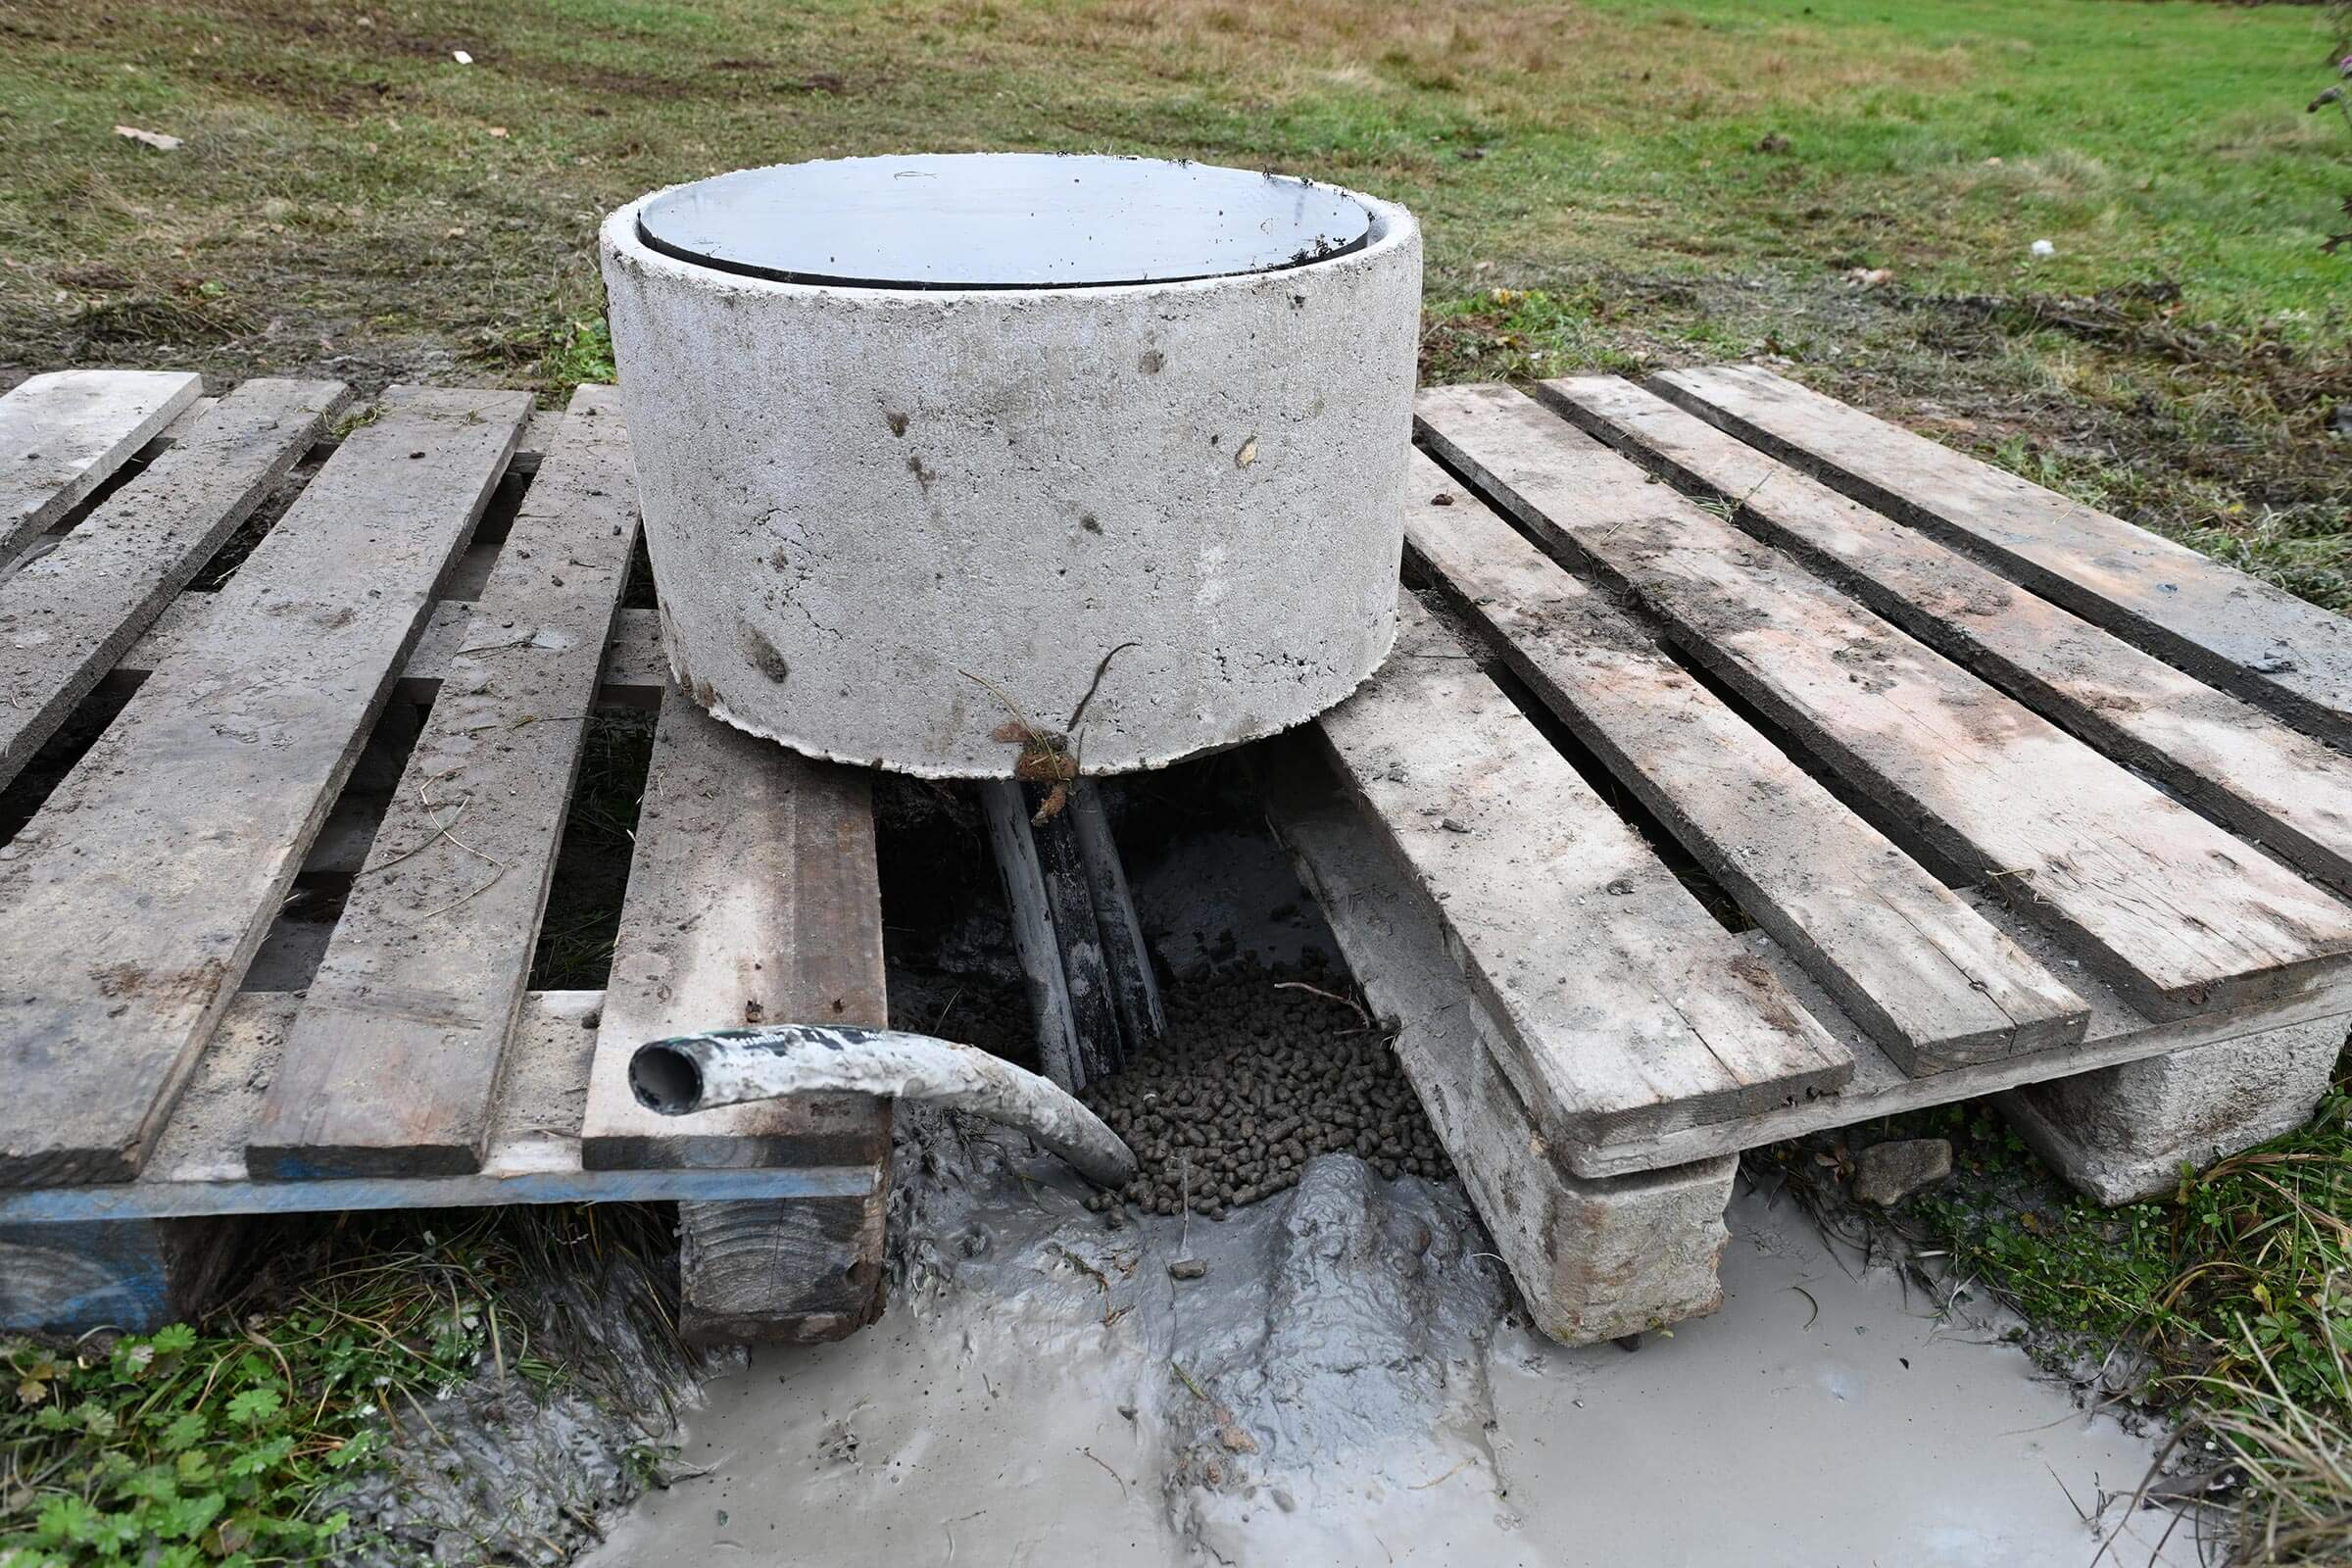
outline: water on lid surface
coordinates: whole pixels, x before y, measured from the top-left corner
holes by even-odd
[[[1035,288],[1179,280],[1269,270],[1359,248],[1370,240],[1371,216],[1359,202],[1333,188],[1289,176],[1153,160],[1038,154],[969,154],[845,159],[741,171],[679,187],[648,203],[639,213],[639,236],[649,247],[688,262],[741,273],[798,281],[915,288]]]

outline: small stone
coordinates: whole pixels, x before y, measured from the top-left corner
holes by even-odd
[[[1950,1142],[1942,1139],[1886,1141],[1863,1150],[1855,1156],[1856,1168],[1851,1191],[1856,1200],[1889,1206],[1913,1193],[1948,1178],[1953,1164]]]
[[[1188,1281],[1202,1279],[1208,1270],[1205,1261],[1196,1258],[1187,1258],[1169,1261],[1167,1271],[1171,1278]]]

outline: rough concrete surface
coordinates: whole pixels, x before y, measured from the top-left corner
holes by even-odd
[[[2198,1168],[2297,1128],[2308,1121],[2345,1043],[2346,1023],[2341,1017],[2313,1021],[2016,1090],[1999,1097],[2000,1109],[2036,1152],[2074,1186],[2105,1204],[2123,1203],[2173,1190],[2184,1163]]]
[[[603,226],[604,271],[651,558],[662,586],[663,642],[679,684],[725,720],[814,755],[932,776],[1009,777],[1023,744],[998,735],[1009,721],[1059,732],[1101,674],[1082,728],[1088,773],[1144,768],[1270,734],[1315,714],[1354,690],[1392,645],[1422,270],[1420,230],[1404,210],[1363,196],[1376,231],[1367,248],[1268,272],[1171,283],[1061,288],[895,290],[797,284],[719,272],[654,252],[637,237],[637,202]]]
[[[2082,1410],[1984,1323],[1941,1321],[1894,1278],[1833,1255],[1799,1213],[1749,1193],[1734,1205],[1725,1313],[1623,1349],[1564,1350],[1525,1330],[1468,1208],[1451,1185],[1377,1181],[1349,1155],[1318,1157],[1295,1188],[1217,1222],[1152,1217],[1113,1230],[1079,1206],[1080,1187],[1003,1133],[934,1125],[903,1152],[894,1233],[911,1242],[889,1314],[869,1332],[832,1347],[755,1352],[747,1374],[710,1385],[707,1411],[690,1417],[679,1467],[700,1472],[644,1500],[585,1564],[657,1568],[735,1560],[808,1565],[947,1563],[1707,1565],[2080,1568],[2119,1530],[2123,1561],[2146,1564],[2173,1516],[2127,1509],[2154,1444]],[[2190,1563],[2193,1527],[2184,1522],[2158,1562]],[[1188,1255],[1208,1264],[1201,1279],[1171,1279],[1166,1263]]]

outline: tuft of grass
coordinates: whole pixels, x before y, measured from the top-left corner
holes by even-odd
[[[139,1335],[92,1334],[69,1343],[19,1338],[0,1343],[14,1392],[0,1397],[0,1561],[16,1568],[120,1563],[158,1568],[320,1562],[366,1546],[365,1532],[329,1503],[339,1485],[381,1464],[411,1423],[430,1426],[430,1401],[475,1376],[518,1377],[543,1385],[596,1372],[595,1336],[564,1281],[595,1275],[601,1259],[654,1257],[665,1247],[658,1221],[626,1205],[600,1209],[518,1209],[359,1215],[321,1222],[305,1246],[281,1246],[260,1284],[201,1321]],[[669,1304],[655,1295],[629,1304],[650,1342],[678,1355]]]

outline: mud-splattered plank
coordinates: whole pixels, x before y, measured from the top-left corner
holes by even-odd
[[[797,1021],[879,1024],[886,1021],[881,913],[869,784],[862,770],[807,760],[711,717],[672,686],[662,700],[581,1135],[584,1160],[591,1168],[843,1164],[887,1160],[891,1111],[869,1096],[819,1096],[719,1108],[681,1117],[661,1117],[637,1105],[627,1082],[627,1063],[638,1045],[670,1035],[748,1023]]]
[[[260,1178],[460,1172],[480,1168],[511,1036],[524,998],[537,933],[638,522],[621,404],[609,387],[577,390],[565,421],[520,507],[346,903],[253,1133],[248,1167]]]
[[[249,380],[176,433],[172,447],[84,519],[50,552],[0,582],[0,785],[9,781],[123,652],[304,455],[349,393],[340,381]]]
[[[2070,932],[2083,957],[2155,1017],[2294,995],[2352,955],[2352,907],[2337,902],[1662,483],[1522,394],[1497,385],[1431,389],[1420,398],[1421,429],[1446,461],[1553,549],[1584,562],[1659,616],[1685,650],[1885,808],[1889,835],[1970,876],[2002,884],[2023,906]]]
[[[383,396],[380,416],[349,437],[225,587],[195,636],[157,671],[0,857],[0,950],[9,959],[0,987],[0,1186],[117,1181],[135,1173],[263,937],[402,664],[444,567],[463,546],[501,473],[530,404],[526,394],[395,387]]]
[[[1890,621],[2004,687],[2112,756],[2158,778],[2207,812],[2338,888],[2352,888],[2352,760],[2249,704],[2206,684],[1781,463],[1637,385],[1608,376],[1546,383],[1544,393],[1597,437],[1737,505],[1732,520],[1746,531],[1797,557]]]
[[[1371,681],[1318,722],[1343,774],[1404,870],[1439,904],[1456,961],[1503,1030],[1497,1055],[1548,1138],[1596,1146],[1695,1121],[1721,1120],[1833,1088],[1851,1072],[1851,1058],[1728,934],[1409,594],[1400,597],[1398,647]]]
[[[201,378],[196,373],[82,369],[48,372],[30,377],[0,398],[0,565],[13,559],[27,542],[83,499],[203,393]]]
[[[1407,515],[1407,541],[1519,675],[1764,928],[1788,949],[1912,1072],[1934,1072],[2081,1038],[2089,1013],[2081,1000],[1806,773],[1671,659],[1629,617],[1554,563],[1418,453]]]
[[[1744,440],[1816,474],[1837,489],[1901,521],[1981,555],[2034,592],[2143,646],[2206,679],[2247,696],[2329,739],[2352,740],[2352,622],[2169,540],[1751,366],[1670,371],[1656,381],[1662,394]]]

